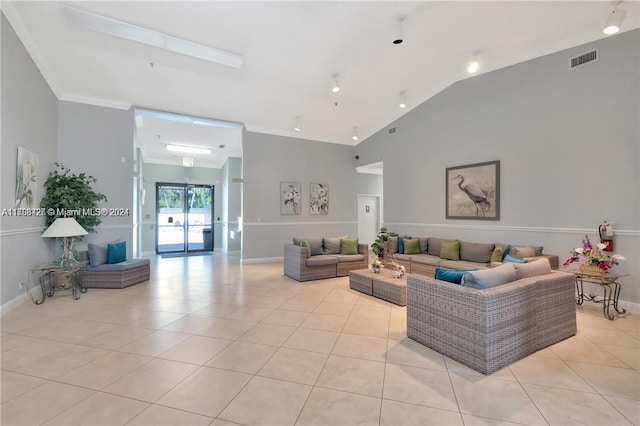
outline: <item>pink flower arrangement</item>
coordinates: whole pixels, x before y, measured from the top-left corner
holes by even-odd
[[[393,268],[394,272],[394,275],[392,275],[396,278],[400,278],[405,274],[406,270],[404,266],[403,265],[392,262],[391,264]]]
[[[582,247],[575,248],[571,252],[571,257],[564,261],[563,267],[567,267],[573,263],[591,265],[595,265],[604,272],[608,272],[614,265],[618,265],[620,260],[625,259],[621,256],[615,254],[611,256],[604,252],[604,250],[608,245],[604,243],[599,243],[594,247],[586,234],[582,242]]]

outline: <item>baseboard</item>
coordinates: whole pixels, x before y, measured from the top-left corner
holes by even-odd
[[[640,314],[640,304],[638,303],[629,302],[621,300],[619,300],[619,307],[624,309],[628,312],[626,313],[636,314]]]
[[[271,263],[280,262],[284,262],[284,257],[272,257],[270,258],[260,258],[246,259],[242,259],[242,264],[245,265],[254,264]]]
[[[8,302],[1,305],[0,308],[0,316],[1,316],[11,311],[30,299],[26,292],[13,299]]]

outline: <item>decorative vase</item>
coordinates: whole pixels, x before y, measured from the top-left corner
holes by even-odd
[[[579,271],[585,273],[602,273],[603,271],[595,264],[579,264],[578,267]]]

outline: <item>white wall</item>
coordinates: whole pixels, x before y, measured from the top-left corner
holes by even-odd
[[[51,170],[53,170],[57,152],[57,135],[58,101],[17,36],[10,24],[2,13],[1,18],[1,83],[2,90],[1,107],[1,139],[0,162],[2,166],[0,170],[1,209],[10,209],[15,207],[15,185],[17,156],[17,147],[23,147],[38,155],[36,207],[44,194],[43,184]],[[45,219],[41,217],[18,217],[1,215],[0,220],[0,302],[4,311],[23,299],[24,291],[18,289],[18,282],[22,281],[27,282],[29,269],[37,264],[49,262],[55,258],[56,242],[49,239],[43,239],[40,235],[45,225]]]
[[[380,193],[380,176],[358,174],[355,170],[352,147],[348,146],[243,131],[243,208],[244,230],[242,253],[243,262],[283,257],[284,243],[289,243],[294,236],[326,236],[357,235],[357,193]],[[302,215],[280,215],[280,182],[301,182]],[[309,215],[309,187],[310,183],[325,183],[329,185],[329,215]]]
[[[458,82],[361,143],[355,150],[362,164],[384,160],[384,205],[385,225],[394,231],[416,235],[442,236],[477,241],[543,245],[546,252],[559,255],[564,261],[571,248],[579,246],[585,233],[597,239],[597,227],[603,220],[616,221],[616,251],[628,258],[616,271],[624,274],[621,300],[640,303],[640,130],[640,30],[636,30]],[[499,221],[445,220],[445,168],[493,160],[501,160],[501,216]],[[568,69],[569,58],[593,48],[599,47],[600,59],[573,70]],[[398,132],[388,136],[387,128],[396,126]]]
[[[127,257],[132,258],[133,228],[133,214],[134,162],[135,157],[133,144],[135,127],[133,109],[122,110],[69,102],[59,101],[58,137],[58,160],[75,173],[85,173],[96,178],[97,182],[93,185],[93,189],[106,195],[109,200],[98,205],[110,209],[128,209],[129,214],[122,216],[109,216],[101,217],[102,222],[97,229],[97,233],[89,235],[76,245],[78,249],[86,248],[86,244],[92,242],[105,242],[123,238],[127,244]]]

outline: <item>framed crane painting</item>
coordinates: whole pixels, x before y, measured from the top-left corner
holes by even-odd
[[[500,190],[500,160],[446,168],[446,219],[454,219],[499,220],[500,216]]]

